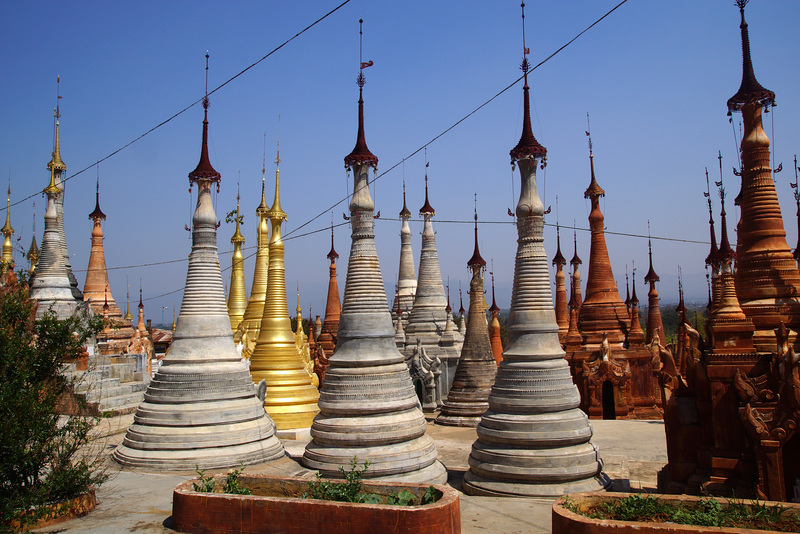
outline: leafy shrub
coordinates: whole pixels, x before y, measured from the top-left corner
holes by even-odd
[[[82,447],[87,444],[94,419],[75,416],[60,416],[55,412],[60,399],[72,389],[73,382],[62,373],[63,363],[78,359],[86,353],[84,347],[103,326],[102,318],[87,319],[74,317],[59,321],[52,312],[46,312],[39,321],[35,319],[35,305],[29,298],[28,284],[24,272],[19,272],[19,282],[6,272],[0,282],[0,496],[0,532],[13,531],[34,523],[47,511],[41,505],[73,498],[101,484],[107,477],[100,468],[101,456],[88,457]]]

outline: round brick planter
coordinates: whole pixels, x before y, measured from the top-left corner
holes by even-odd
[[[783,532],[775,530],[762,530],[697,526],[668,523],[625,521],[594,519],[572,512],[563,506],[565,499],[569,498],[581,509],[631,495],[630,493],[610,493],[603,494],[589,493],[579,493],[566,496],[555,501],[552,510],[552,534],[678,534],[682,533],[701,534],[765,534]],[[668,503],[687,504],[700,501],[701,497],[685,495],[650,495]],[[760,501],[760,504],[779,505],[787,509],[800,513],[800,504],[765,501]]]
[[[263,532],[308,534],[321,533],[327,534],[344,533],[352,534],[395,533],[435,534],[460,533],[460,508],[458,492],[448,486],[434,485],[440,497],[435,503],[422,506],[402,506],[336,502],[303,498],[302,494],[308,490],[308,479],[259,475],[242,475],[238,484],[251,490],[254,495],[236,495],[217,493],[199,493],[192,490],[193,479],[182,483],[174,489],[172,522],[175,531],[191,533],[259,533]],[[362,491],[385,496],[406,489],[419,497],[428,489],[428,484],[404,484],[385,482],[363,481]]]

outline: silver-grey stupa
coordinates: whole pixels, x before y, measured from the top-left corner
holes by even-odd
[[[363,98],[364,72],[359,74],[358,136],[355,148],[345,159],[345,166],[354,172],[354,191],[349,208],[352,238],[342,310],[338,330],[338,341],[323,382],[318,403],[320,410],[311,427],[312,440],[305,449],[302,462],[308,468],[318,470],[326,477],[342,477],[338,467],[348,468],[353,457],[357,457],[359,463],[371,462],[364,477],[423,483],[440,483],[446,480],[446,470],[437,459],[438,455],[434,442],[426,433],[427,422],[418,406],[418,401],[404,358],[395,345],[395,334],[384,288],[374,240],[374,204],[369,192],[368,181],[370,167],[376,169],[378,160],[367,148],[364,133]]]
[[[266,462],[284,456],[284,448],[275,435],[275,425],[266,413],[247,369],[234,346],[218,259],[216,228],[217,218],[213,208],[210,189],[213,183],[219,183],[221,176],[210,164],[207,147],[208,122],[206,97],[201,158],[197,167],[189,176],[190,183],[198,185],[198,199],[193,218],[192,245],[183,299],[170,350],[146,390],[144,402],[138,407],[133,423],[112,456],[116,461],[127,466],[155,469],[213,469]]]
[[[470,495],[499,496],[535,496],[548,497],[576,492],[600,490],[607,485],[598,451],[590,441],[592,431],[587,417],[579,408],[580,398],[560,344],[549,282],[548,262],[543,243],[544,207],[537,190],[536,171],[547,150],[537,142],[532,133],[530,118],[529,89],[527,82],[528,62],[526,57],[521,65],[525,74],[523,131],[520,141],[510,153],[512,164],[519,166],[521,177],[520,198],[516,208],[518,239],[511,306],[508,326],[509,340],[489,398],[489,408],[482,417],[477,429],[478,439],[473,445],[469,460],[470,467],[464,478],[463,491]]]

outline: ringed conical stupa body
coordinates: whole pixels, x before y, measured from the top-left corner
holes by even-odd
[[[278,157],[276,161],[275,195],[273,205],[267,213],[272,229],[269,247],[269,268],[267,292],[258,338],[250,360],[250,372],[254,382],[266,381],[267,390],[264,405],[266,410],[280,431],[309,428],[319,409],[316,402],[320,394],[312,383],[312,377],[298,347],[289,316],[285,283],[284,246],[281,233],[281,224],[287,218],[280,205]]]
[[[357,142],[355,148],[345,159],[345,166],[354,173],[353,196],[349,207],[352,239],[337,345],[321,387],[319,403],[320,411],[311,428],[312,441],[306,448],[302,462],[307,468],[319,470],[325,477],[341,477],[339,467],[348,467],[353,457],[370,462],[365,477],[439,484],[447,479],[445,468],[437,459],[438,455],[434,442],[425,432],[427,427],[403,356],[396,348],[392,317],[389,311],[374,240],[374,204],[369,192],[368,179],[370,168],[376,168],[378,160],[367,148],[365,137],[362,93],[364,81],[363,72],[358,76],[359,94],[359,114]]]
[[[509,339],[489,400],[489,407],[477,428],[478,439],[473,445],[469,460],[470,469],[464,476],[464,492],[471,495],[512,496],[551,496],[583,491],[599,490],[607,484],[601,474],[602,464],[597,449],[590,441],[592,430],[586,415],[579,409],[580,398],[560,344],[550,288],[547,257],[543,245],[544,207],[537,190],[536,169],[547,151],[534,138],[531,127],[527,74],[529,67],[526,57],[522,65],[525,75],[523,132],[519,143],[509,154],[519,168],[521,176],[520,198],[516,208],[518,239],[512,298],[508,325]]]
[[[489,408],[488,399],[498,367],[492,351],[486,317],[483,274],[486,264],[479,252],[477,234],[477,212],[475,218],[475,243],[474,252],[468,263],[471,271],[469,315],[467,319],[466,333],[452,386],[440,413],[436,418],[435,423],[443,425],[476,427],[480,421],[482,415]]]
[[[209,163],[207,145],[207,113],[208,101],[206,97],[201,158],[197,167],[189,176],[190,183],[198,185],[198,198],[192,225],[192,245],[183,300],[169,352],[147,388],[144,401],[138,408],[132,425],[112,457],[123,465],[155,469],[211,469],[266,462],[284,456],[283,446],[275,436],[275,426],[265,412],[249,373],[237,352],[232,339],[216,245],[216,219],[211,198],[211,184],[220,182],[220,176]]]
[[[63,194],[63,190],[58,187],[60,175],[66,168],[60,156],[59,141],[59,112],[57,107],[55,112],[56,124],[55,144],[52,158],[46,167],[50,172],[50,183],[44,190],[48,201],[45,217],[45,228],[36,269],[31,284],[30,298],[38,302],[36,314],[38,319],[48,310],[52,310],[60,320],[73,315],[79,307],[83,306],[82,298],[76,298],[70,279],[71,272],[68,268],[64,258],[65,246],[62,241],[63,226],[59,227],[59,199]]]
[[[403,185],[403,208],[399,213],[402,223],[400,234],[401,244],[399,266],[398,283],[393,310],[400,309],[404,321],[408,321],[408,315],[413,307],[417,284],[417,280],[415,272],[413,253],[411,243],[411,232],[408,221],[411,216],[411,212],[407,207],[406,199],[405,182]]]
[[[450,314],[448,310],[449,304],[445,293],[436,246],[436,239],[432,221],[435,212],[429,201],[426,170],[425,179],[425,202],[419,213],[424,219],[417,285],[412,309],[405,327],[406,343],[404,353],[414,376],[421,376],[421,369],[415,368],[416,362],[428,359],[440,361],[440,372],[436,377],[436,404],[440,406],[446,398],[453,381],[463,341],[461,334],[456,330],[446,331]],[[425,350],[425,355],[418,354],[420,350]],[[426,402],[425,409],[430,408]]]

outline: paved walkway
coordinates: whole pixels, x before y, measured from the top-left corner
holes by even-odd
[[[122,468],[108,458],[133,420],[132,415],[103,419],[95,430],[94,449],[105,457],[110,478],[97,492],[98,504],[96,510],[84,517],[74,519],[36,531],[43,533],[85,533],[108,534],[133,532],[145,534],[173,533],[170,522],[173,487],[195,474],[174,472],[153,474]],[[605,470],[614,481],[614,489],[624,490],[629,487],[635,491],[655,491],[657,471],[667,462],[663,421],[622,421],[593,421],[594,435],[593,441],[598,447],[605,463]],[[529,533],[550,533],[551,500],[541,499],[474,497],[461,494],[462,531],[466,534],[489,532],[496,534]],[[467,459],[476,434],[474,429],[436,426],[430,423],[428,432],[436,442],[441,460],[449,470],[449,484],[460,491],[462,478],[468,467]],[[307,441],[283,441],[288,455],[279,460],[258,466],[247,466],[247,472],[310,477],[312,473],[301,466],[299,461]]]

